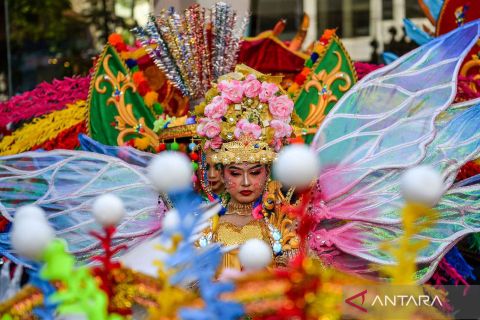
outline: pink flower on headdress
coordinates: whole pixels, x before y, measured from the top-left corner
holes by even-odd
[[[266,102],[270,100],[275,94],[279,89],[277,85],[273,84],[274,83],[263,82],[261,86],[261,91],[259,95],[259,98],[261,102]]]
[[[206,137],[211,139],[219,135],[221,131],[221,128],[219,122],[215,121],[210,121],[206,123],[204,127],[204,130]]]
[[[243,90],[242,84],[240,81],[236,80],[226,81],[228,80],[223,80],[218,84],[217,89],[221,92],[221,96],[228,101],[232,103],[238,103],[242,101],[243,97]]]
[[[202,118],[199,123],[197,127],[197,133],[201,136],[206,136],[206,137],[211,139],[219,135],[221,131],[220,123],[219,122],[215,120],[211,120],[206,118]]]
[[[256,79],[255,75],[251,74],[247,76],[245,81],[243,81],[243,83],[244,93],[246,97],[251,98],[257,97],[260,93],[262,88],[262,86],[261,82]]]
[[[214,150],[215,150],[219,149],[222,145],[223,142],[221,137],[219,136],[217,136],[212,139],[205,142],[204,149],[206,149],[210,148]]]
[[[212,100],[205,108],[204,112],[205,116],[206,116],[213,119],[218,119],[223,117],[227,111],[228,107],[228,105],[225,101],[221,96],[217,96],[212,99]]]
[[[282,147],[282,143],[281,139],[275,138],[277,139],[274,139],[273,143],[273,147],[275,151],[275,152],[279,152],[280,151]]]
[[[294,105],[293,101],[285,95],[283,95],[276,97],[272,97],[269,101],[269,109],[274,118],[284,120],[288,119],[293,111]]]
[[[259,125],[252,123],[245,119],[241,119],[236,125],[235,129],[234,134],[237,139],[243,134],[248,135],[246,134],[250,134],[253,138],[257,139],[260,137],[262,129]]]
[[[280,120],[274,120],[270,121],[270,126],[275,130],[274,137],[275,138],[279,139],[280,138],[288,137],[291,135],[292,131],[292,127],[286,123]]]

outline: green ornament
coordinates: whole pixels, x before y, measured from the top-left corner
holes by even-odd
[[[199,166],[197,162],[192,162],[192,166],[194,171],[198,170]]]
[[[43,279],[51,281],[60,281],[65,285],[51,296],[52,301],[59,304],[57,308],[59,314],[84,314],[88,320],[113,320],[122,319],[119,315],[108,315],[108,296],[100,289],[96,280],[91,274],[89,269],[85,267],[75,267],[75,259],[67,250],[65,241],[56,238],[46,249],[44,255],[45,263],[41,270],[40,274]]]
[[[130,68],[132,74],[138,71],[139,71],[139,69],[138,65],[133,66],[131,69]]]
[[[177,151],[179,150],[179,144],[176,142],[174,142],[170,144],[170,150]]]
[[[305,65],[306,67],[311,68],[312,68],[313,64],[312,60],[310,58],[306,61]]]
[[[48,280],[55,280],[68,281],[74,269],[75,262],[75,258],[71,255],[66,252],[66,244],[64,240],[56,239],[50,243],[44,252],[43,256],[45,263],[41,270],[41,277]]]
[[[154,111],[157,115],[159,115],[163,114],[164,110],[163,106],[159,103],[158,102],[154,103],[153,107]]]

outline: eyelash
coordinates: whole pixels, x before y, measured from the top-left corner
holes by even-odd
[[[253,171],[255,172],[251,172],[250,174],[256,176],[260,175],[261,172],[259,171]],[[242,173],[235,172],[231,172],[229,173],[233,176],[240,176],[241,174]]]

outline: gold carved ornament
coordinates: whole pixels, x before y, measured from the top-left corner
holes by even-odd
[[[288,216],[288,212],[284,209],[290,204],[294,190],[292,187],[285,196],[281,190],[281,184],[277,181],[270,181],[267,185],[265,194],[262,200],[264,211],[264,215],[269,223],[277,228],[280,232],[282,236],[281,240],[282,248],[286,252],[299,249],[299,240],[295,230],[296,228],[294,220]]]
[[[339,85],[339,90],[342,92],[346,92],[352,86],[352,80],[347,73],[341,71],[342,61],[342,56],[338,51],[334,51],[334,53],[337,57],[338,61],[336,65],[330,73],[328,73],[324,70],[317,74],[313,72],[312,78],[304,86],[307,93],[311,87],[317,89],[319,97],[316,104],[311,104],[310,107],[309,113],[304,122],[306,126],[317,126],[325,119],[325,110],[329,103],[338,101],[338,97],[333,94],[331,90],[331,86],[335,81],[340,79],[344,81],[345,85]]]
[[[133,107],[131,103],[126,104],[125,97],[126,90],[131,89],[134,94],[136,91],[135,85],[129,75],[125,76],[122,72],[118,72],[116,76],[115,76],[110,68],[109,63],[111,55],[107,54],[103,60],[103,67],[107,75],[100,75],[95,80],[95,90],[101,94],[105,94],[107,90],[107,86],[100,86],[104,81],[108,82],[113,88],[113,94],[107,101],[107,106],[112,104],[116,107],[118,114],[115,118],[119,132],[117,139],[117,144],[120,146],[125,144],[125,137],[130,134],[134,134],[148,139],[149,146],[157,147],[159,143],[159,139],[155,132],[146,125],[143,117],[136,119],[133,113]]]

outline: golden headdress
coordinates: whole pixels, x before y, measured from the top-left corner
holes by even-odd
[[[249,162],[271,163],[276,158],[276,153],[287,141],[293,131],[291,124],[294,107],[294,103],[280,87],[281,77],[267,76],[243,65],[236,66],[235,72],[227,74],[219,78],[218,84],[214,85],[207,93],[204,102],[198,106],[195,111],[198,117],[197,133],[205,139],[203,147],[214,151],[213,162],[225,164]]]

